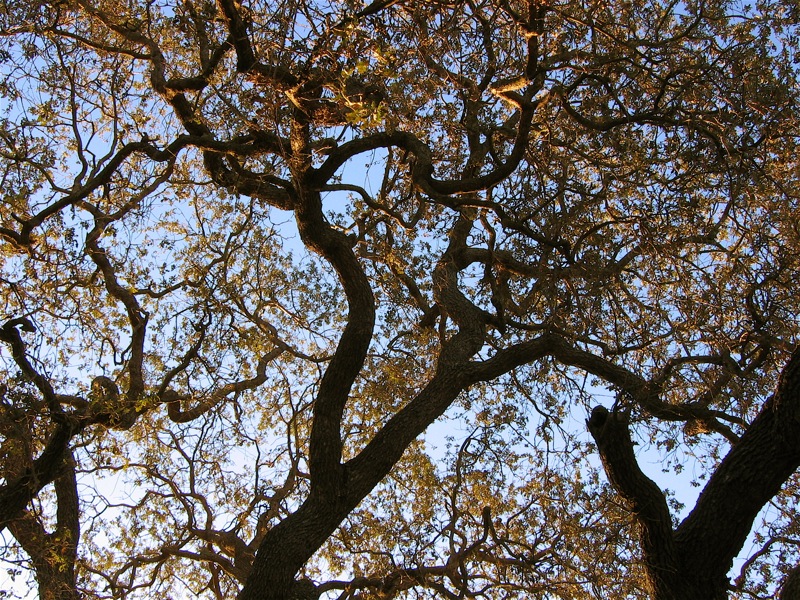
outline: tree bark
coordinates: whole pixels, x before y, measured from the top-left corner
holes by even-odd
[[[61,463],[63,472],[54,480],[57,503],[56,525],[54,530],[48,534],[35,512],[26,511],[8,524],[8,528],[31,559],[38,585],[40,600],[78,600],[80,596],[77,590],[75,566],[77,555],[77,546],[80,534],[79,521],[79,508],[75,464],[71,452],[67,450],[67,455]]]
[[[609,481],[628,504],[640,527],[642,553],[654,600],[727,599],[729,585],[727,574],[735,557],[741,549],[760,510],[800,465],[800,348],[794,352],[784,369],[775,393],[766,403],[756,418],[714,472],[692,511],[677,528],[673,531],[664,495],[655,483],[642,473],[636,461],[626,419],[620,413],[612,413],[601,406],[594,409],[587,425],[597,444]]]
[[[789,573],[782,584],[779,600],[800,600],[800,565],[796,565]]]
[[[462,370],[450,367],[438,373],[419,394],[393,417],[358,455],[343,465],[344,475],[337,494],[332,494],[330,488],[320,487],[314,488],[300,508],[269,531],[258,549],[251,572],[237,600],[285,600],[294,596],[307,597],[310,592],[307,583],[295,581],[296,574],[311,556],[319,549],[347,515],[362,501],[389,472],[411,442],[419,436],[431,422],[443,414],[467,383]]]
[[[33,461],[33,465],[20,476],[11,480],[5,485],[0,487],[0,530],[8,526],[11,522],[20,517],[28,504],[44,486],[52,482],[61,466],[65,456],[68,452],[68,446],[75,429],[68,421],[67,423],[59,423],[40,456]]]

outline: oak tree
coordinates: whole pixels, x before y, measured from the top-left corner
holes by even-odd
[[[798,85],[800,4],[795,1],[457,0],[125,0],[1,0],[0,10],[0,522],[8,593],[13,579],[34,584],[42,599],[115,598],[612,598],[699,599],[793,597],[799,575],[800,423],[800,191]]]

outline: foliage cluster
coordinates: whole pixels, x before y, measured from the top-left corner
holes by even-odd
[[[367,6],[353,0],[0,0],[0,524],[8,573],[37,583],[41,598],[414,598],[676,598],[771,598],[798,560],[797,469],[800,393],[790,356],[800,337],[800,166],[798,162],[798,19],[797,0],[730,1],[518,0],[376,0]],[[696,499],[661,491],[637,467],[632,442],[649,461],[714,496],[722,463],[747,482],[746,504],[701,505],[679,526]],[[700,595],[670,596],[672,568]],[[701,527],[712,548],[692,543]],[[646,507],[663,505],[648,526]],[[753,523],[752,548],[742,546]]]

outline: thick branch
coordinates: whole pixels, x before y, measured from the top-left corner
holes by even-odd
[[[758,514],[800,465],[800,347],[784,368],[777,390],[713,474],[692,511],[673,534],[666,502],[660,489],[642,473],[636,461],[626,420],[618,413],[611,413],[602,407],[595,408],[588,423],[612,486],[628,501],[642,531],[642,551],[656,600],[725,599],[728,591],[727,574],[744,543]]]
[[[257,553],[252,572],[238,600],[284,600],[297,572],[335,530],[346,516],[388,473],[412,441],[449,407],[466,384],[462,369],[451,367],[439,372],[412,401],[390,420],[361,452],[347,463],[342,481],[346,483],[340,495],[328,496],[313,493],[300,508],[267,532]]]
[[[676,539],[682,552],[686,554],[685,565],[697,573],[718,574],[724,577],[745,541],[756,517],[765,504],[778,493],[784,483],[800,465],[800,347],[794,353],[784,369],[776,392],[713,474],[698,500],[694,509],[676,531]]]
[[[602,406],[594,407],[588,423],[589,430],[595,440],[607,474],[613,486],[628,503],[631,511],[635,516],[640,529],[642,549],[653,594],[657,598],[669,598],[672,591],[681,588],[682,576],[679,572],[670,514],[665,497],[660,488],[641,471],[634,454],[633,443],[628,430],[628,420],[622,413],[610,412]]]
[[[533,117],[538,103],[533,101],[522,108],[514,146],[506,160],[490,172],[480,175],[451,180],[436,179],[433,175],[434,167],[430,148],[418,138],[411,133],[399,131],[388,133],[380,133],[348,142],[339,146],[330,153],[329,157],[313,174],[317,186],[323,185],[351,158],[358,154],[379,148],[394,146],[401,148],[413,154],[415,159],[411,175],[414,182],[420,190],[433,198],[438,198],[472,193],[487,189],[503,181],[514,172],[524,156]]]
[[[370,284],[346,236],[328,225],[322,211],[322,203],[318,192],[303,191],[296,213],[299,231],[305,244],[328,260],[337,272],[348,302],[347,322],[336,350],[322,378],[314,407],[313,423],[310,441],[310,466],[312,490],[320,487],[338,487],[341,482],[337,480],[340,472],[342,447],[341,434],[341,419],[351,388],[363,365],[372,336],[375,319],[375,302]]]
[[[72,191],[29,218],[20,220],[22,228],[17,232],[0,227],[0,234],[20,247],[31,245],[31,233],[46,220],[64,209],[77,203],[86,198],[93,192],[109,182],[114,174],[127,158],[138,151],[146,154],[155,160],[164,161],[175,157],[173,152],[162,154],[145,139],[138,142],[132,142],[125,145],[112,157],[104,167],[85,184],[79,188]]]
[[[54,481],[57,500],[57,512],[55,528],[51,533],[46,532],[39,515],[34,511],[23,511],[20,517],[9,524],[9,529],[31,559],[39,587],[39,597],[48,600],[79,600],[75,568],[79,535],[79,504],[74,460],[69,450],[63,460],[61,473]]]
[[[21,371],[37,388],[42,394],[54,418],[59,420],[63,412],[59,402],[59,398],[49,380],[35,369],[26,356],[25,344],[17,327],[27,332],[35,332],[36,330],[32,323],[26,318],[16,318],[8,321],[0,327],[0,341],[4,341],[10,346],[12,358]]]
[[[57,425],[53,434],[39,457],[34,461],[32,466],[21,475],[0,488],[0,530],[8,526],[10,522],[19,517],[27,505],[45,485],[53,481],[62,465],[69,442],[75,430],[71,424],[67,422]]]
[[[126,310],[130,327],[131,342],[130,347],[131,354],[128,366],[129,381],[125,401],[126,405],[132,407],[136,405],[144,390],[143,368],[145,339],[146,335],[147,315],[141,308],[133,292],[122,285],[118,280],[116,271],[105,250],[99,245],[98,240],[111,219],[102,218],[97,220],[94,229],[87,235],[86,242],[87,253],[102,273],[105,286],[110,296],[122,303]]]
[[[541,358],[543,353],[552,356],[563,364],[576,367],[599,377],[620,390],[649,414],[659,419],[671,421],[684,421],[699,420],[710,429],[723,435],[733,443],[738,439],[729,428],[717,420],[716,413],[699,403],[670,404],[662,401],[660,397],[663,383],[654,383],[606,358],[587,351],[573,345],[562,336],[555,333],[546,333],[534,339],[500,350],[489,360],[471,363],[470,370],[476,381],[489,381],[515,368]]]
[[[800,565],[794,566],[784,580],[780,591],[779,600],[796,600],[800,599]]]
[[[242,72],[248,72],[256,60],[249,38],[247,31],[247,26],[240,13],[236,3],[232,0],[218,0],[218,4],[222,10],[230,33],[230,39],[236,51],[237,57],[237,71]]]

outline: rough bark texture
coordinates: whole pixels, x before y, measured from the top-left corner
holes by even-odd
[[[727,574],[735,557],[741,549],[759,511],[780,489],[783,484],[800,465],[800,348],[794,353],[784,369],[776,392],[721,463],[702,492],[694,508],[677,529],[673,530],[664,495],[655,483],[643,474],[636,461],[626,419],[622,414],[610,412],[602,407],[595,407],[587,426],[596,441],[608,477],[614,487],[627,502],[640,527],[642,552],[655,600],[703,599],[707,600],[727,598],[729,585]],[[793,589],[791,575],[783,588]]]
[[[783,583],[779,597],[779,600],[800,600],[800,565],[796,565],[789,573]]]
[[[75,565],[77,554],[77,546],[80,534],[78,494],[74,463],[71,452],[67,452],[67,456],[62,465],[61,473],[54,481],[57,500],[56,526],[52,532],[46,532],[37,515],[32,511],[26,511],[19,517],[8,524],[8,528],[29,556],[34,565],[39,591],[39,600],[77,600],[81,597],[77,591]]]
[[[673,598],[672,591],[680,591],[680,597],[688,598],[685,580],[679,570],[678,552],[672,530],[670,513],[664,496],[659,487],[642,472],[635,458],[626,416],[599,406],[592,411],[588,426],[598,445],[606,472],[613,486],[627,502],[640,527],[641,542],[646,569],[653,596],[660,599]]]
[[[0,530],[6,527],[22,514],[28,504],[44,486],[53,481],[61,465],[74,429],[69,423],[57,425],[55,430],[41,454],[33,463],[32,467],[19,476],[0,487]]]

